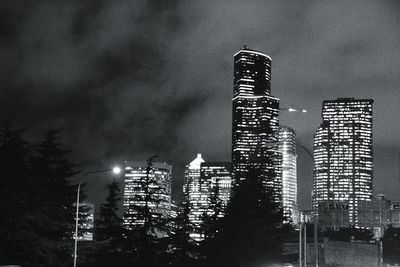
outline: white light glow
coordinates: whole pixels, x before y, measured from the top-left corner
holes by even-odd
[[[121,172],[121,168],[117,166],[113,168],[112,171],[114,174],[120,174]]]

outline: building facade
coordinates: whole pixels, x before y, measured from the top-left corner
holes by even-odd
[[[349,211],[349,220],[351,224],[356,224],[359,220],[357,211],[360,201],[367,201],[372,200],[373,178],[372,121],[373,99],[340,98],[336,100],[323,101],[322,114],[323,122],[316,132],[314,138],[314,169],[313,192],[313,209],[317,210],[319,203],[326,201],[333,201],[348,204]]]
[[[216,216],[220,217],[224,217],[224,212],[230,198],[232,179],[232,167],[230,162],[205,162],[200,154],[197,154],[197,157],[186,166],[184,183],[183,187],[184,197],[184,202],[188,203],[190,208],[189,219],[194,229],[190,234],[191,238],[198,242],[204,240],[204,232],[203,228],[205,217],[214,215],[215,209],[214,204],[218,203],[221,212]]]
[[[279,128],[279,100],[271,95],[271,60],[269,56],[261,52],[249,49],[246,46],[234,55],[234,87],[233,98],[232,153],[233,175],[235,184],[246,178],[250,168],[259,169],[267,187],[274,189],[276,202],[280,202],[282,185],[281,176],[281,162],[282,158],[278,148]]]
[[[125,171],[124,176],[125,180],[124,189],[124,194],[123,209],[124,207],[123,224],[127,229],[131,229],[136,226],[143,225],[144,221],[138,210],[146,205],[146,195],[148,191],[151,196],[150,201],[147,201],[147,204],[151,212],[154,217],[158,216],[164,218],[169,218],[171,214],[171,184],[172,166],[165,163],[154,162],[147,171],[148,163],[144,161],[142,162],[125,162]]]
[[[94,205],[92,202],[88,201],[84,201],[79,203],[79,217],[78,230],[79,228],[78,237],[78,241],[93,241],[93,239],[94,233],[93,235],[94,227]],[[76,203],[74,203],[73,207],[76,207]]]
[[[188,164],[185,169],[184,185],[183,186],[184,202],[190,206],[189,219],[194,229],[192,233],[189,233],[191,238],[197,241],[203,240],[203,237],[201,229],[203,221],[203,214],[207,213],[208,205],[208,194],[206,193],[208,188],[206,183],[200,179],[200,174],[201,164],[205,162],[201,154],[197,154],[197,157]]]
[[[279,137],[279,149],[282,155],[282,202],[284,211],[284,215],[293,222],[297,224],[298,220],[297,190],[297,164],[296,141],[296,134],[294,130],[289,127],[284,126],[280,126]]]
[[[231,194],[232,180],[232,164],[229,162],[205,162],[201,164],[200,175],[200,179],[207,184],[208,202],[214,197],[219,204],[220,204],[222,209],[218,217],[223,217],[225,214],[225,209],[227,206],[230,199]],[[211,208],[209,202],[208,209],[207,213],[210,215],[214,213],[212,206]]]

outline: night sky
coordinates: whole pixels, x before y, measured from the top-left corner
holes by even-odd
[[[299,143],[312,150],[313,134],[321,122],[322,100],[343,97],[374,98],[374,194],[383,193],[390,199],[399,200],[399,142],[400,132],[399,115],[400,91],[400,5],[393,1],[127,1],[72,1],[34,1],[2,0],[0,6],[0,122],[10,121],[17,127],[28,128],[29,137],[36,141],[47,129],[64,127],[64,141],[75,150],[74,155],[82,170],[108,167],[126,160],[143,160],[157,153],[160,160],[174,165],[174,196],[178,196],[183,178],[183,167],[201,152],[206,161],[230,161],[233,81],[233,55],[245,44],[272,57],[272,95],[281,99],[281,106],[308,109],[308,114],[281,112],[280,122],[297,130]],[[312,161],[303,150],[298,150],[299,203],[301,208],[311,208]],[[105,185],[111,177],[91,177],[89,181],[89,197],[98,202],[104,199]]]

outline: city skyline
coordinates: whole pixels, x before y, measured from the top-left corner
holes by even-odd
[[[183,183],[183,167],[194,154],[201,153],[210,161],[230,161],[232,55],[245,44],[272,57],[272,87],[275,96],[281,99],[281,107],[306,108],[309,112],[305,114],[281,112],[281,123],[290,126],[296,131],[299,143],[312,150],[313,134],[320,122],[320,112],[323,100],[341,97],[374,98],[374,128],[375,194],[384,193],[389,199],[398,200],[399,179],[399,129],[397,109],[400,60],[399,54],[398,3],[392,2],[310,3],[255,3],[248,5],[237,2],[229,3],[230,11],[226,12],[227,2],[200,4],[191,2],[159,6],[129,1],[114,2],[105,1],[100,4],[81,5],[61,4],[24,5],[10,2],[3,6],[2,12],[7,30],[2,32],[1,55],[4,63],[1,69],[2,93],[1,117],[3,121],[11,120],[15,126],[25,128],[29,137],[36,136],[48,128],[65,128],[65,141],[73,146],[82,169],[93,169],[98,166],[110,166],[124,161],[145,159],[154,154],[174,166],[173,179],[177,189]],[[298,149],[299,204],[303,208],[311,207],[312,163],[304,151]],[[89,195],[95,202],[103,202],[109,177],[101,177],[95,181],[88,181]]]

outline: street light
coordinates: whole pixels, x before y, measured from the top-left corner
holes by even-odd
[[[307,113],[308,111],[305,109],[301,109],[295,108],[291,105],[290,107],[282,107],[278,110],[282,111],[295,112]]]
[[[115,166],[112,170],[113,173],[117,175],[120,174],[121,170],[121,168],[117,166]]]
[[[117,175],[121,172],[121,168],[117,166],[116,166],[111,169],[96,170],[88,171],[85,172],[81,175],[77,190],[76,209],[75,235],[74,250],[74,267],[76,267],[77,259],[78,231],[79,212],[80,194],[81,185],[85,177],[91,174],[98,173],[112,172],[113,174]]]
[[[314,246],[315,262],[315,266],[318,267],[319,263],[318,262],[318,217],[316,212],[314,212]],[[302,228],[301,217],[302,215],[300,213],[299,218],[299,264],[301,267],[302,263],[301,254],[302,254],[301,247],[301,242]],[[280,108],[281,111],[296,112],[306,113],[309,112],[305,109],[296,109],[292,106],[288,108]],[[296,145],[304,150],[310,158],[313,163],[313,159],[314,161],[313,155],[306,147],[296,142]],[[304,265],[306,265],[306,223],[304,226],[304,252],[305,254]]]

